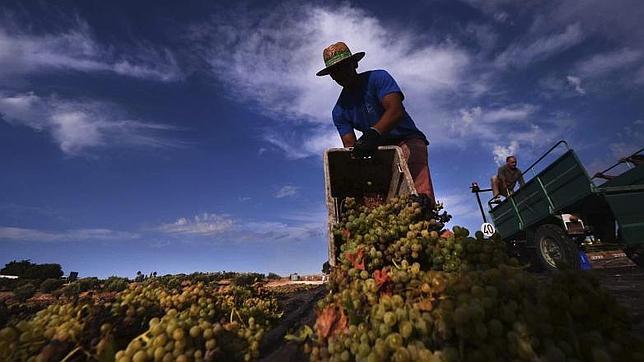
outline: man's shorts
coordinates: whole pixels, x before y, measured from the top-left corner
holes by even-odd
[[[416,190],[419,194],[423,193],[435,200],[434,192],[428,162],[428,151],[424,140],[417,138],[411,138],[403,141],[397,144],[402,150],[403,156],[407,162],[408,167],[414,182]]]

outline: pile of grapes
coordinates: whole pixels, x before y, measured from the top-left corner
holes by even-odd
[[[73,301],[60,302],[40,311],[30,319],[14,321],[0,331],[0,359],[14,361],[100,360],[105,361],[205,361],[220,360],[243,361],[256,360],[259,356],[259,344],[266,331],[281,315],[276,299],[255,288],[233,285],[221,287],[213,283],[196,282],[184,277],[178,287],[171,287],[154,278],[141,283],[133,283],[111,301],[101,301],[94,298],[78,298]]]
[[[590,275],[576,272],[562,272],[550,278],[536,278],[506,254],[503,242],[497,238],[486,240],[479,231],[471,238],[467,229],[456,226],[451,231],[443,230],[446,213],[439,215],[440,205],[433,210],[424,209],[419,199],[412,196],[398,199],[373,207],[363,206],[354,199],[346,199],[343,203],[343,218],[334,231],[334,237],[341,246],[337,265],[332,272],[329,283],[330,293],[317,304],[317,319],[313,339],[304,347],[313,361],[609,361],[644,361],[644,343],[631,335],[627,314]]]

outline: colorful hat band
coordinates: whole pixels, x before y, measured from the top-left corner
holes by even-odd
[[[347,50],[336,54],[332,57],[327,60],[325,60],[325,66],[330,66],[342,60],[352,56],[351,51]]]

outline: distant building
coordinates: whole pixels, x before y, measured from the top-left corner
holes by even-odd
[[[12,275],[4,275],[0,274],[0,278],[9,279],[18,279],[18,276]]]
[[[324,281],[326,276],[323,274],[303,275],[299,275],[298,273],[294,273],[289,275],[289,280],[292,281]]]

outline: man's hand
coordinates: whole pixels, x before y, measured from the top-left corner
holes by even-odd
[[[354,145],[353,152],[353,156],[358,158],[362,158],[372,156],[382,142],[382,137],[378,131],[374,128],[370,128],[360,137]]]
[[[343,147],[347,148],[349,147],[353,147],[357,141],[355,133],[353,131],[351,132],[346,134],[342,136],[341,137],[343,145]]]

